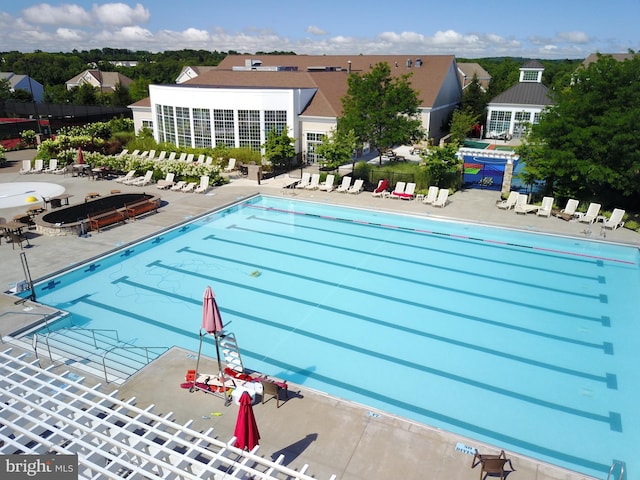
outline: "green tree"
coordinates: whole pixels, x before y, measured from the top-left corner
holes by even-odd
[[[125,85],[118,83],[115,88],[114,93],[110,97],[110,102],[112,106],[118,106],[125,107],[133,103],[129,90]]]
[[[136,102],[149,96],[149,89],[150,81],[145,78],[138,78],[132,82],[129,86],[129,93],[133,102]]]
[[[480,116],[468,109],[459,110],[455,110],[453,113],[450,129],[450,134],[453,141],[458,145],[462,145],[465,139],[477,123]]]
[[[265,152],[264,154],[266,159],[270,162],[275,170],[280,170],[284,169],[289,165],[289,161],[295,154],[294,139],[288,136],[288,130],[286,126],[279,133],[277,128],[270,129],[265,142],[262,146]]]
[[[6,78],[2,78],[1,80],[0,78],[0,101],[9,99],[12,95],[11,90],[11,86],[9,82]]]
[[[97,89],[91,85],[87,83],[83,83],[78,87],[74,87],[71,91],[72,93],[73,103],[77,105],[99,105],[99,98]]]
[[[610,56],[600,55],[598,61],[575,71],[571,87],[556,92],[555,105],[544,112],[538,124],[532,126],[530,135],[518,151],[526,163],[525,172],[537,180],[545,181],[548,189],[585,201],[596,200],[606,206],[624,206],[635,209],[640,198],[640,127],[637,116],[637,107],[640,103],[640,54],[636,54],[631,60],[617,61]]]
[[[442,147],[430,147],[428,151],[421,155],[424,162],[424,167],[429,175],[431,184],[442,188],[457,187],[461,180],[461,168],[463,161],[457,156],[458,146],[454,141]]]
[[[485,113],[487,102],[487,96],[483,90],[479,82],[476,74],[474,74],[471,83],[464,89],[461,101],[461,110],[467,110],[472,114],[477,116],[477,119],[481,119]]]
[[[361,144],[369,143],[370,147],[379,152],[394,145],[412,143],[422,138],[424,134],[418,114],[419,99],[417,91],[412,88],[409,80],[410,74],[392,77],[389,65],[385,63],[378,63],[368,72],[363,74],[353,73],[348,77],[348,92],[342,99],[343,110],[342,116],[338,118],[338,129],[347,132],[352,130]]]
[[[335,169],[352,159],[354,150],[357,144],[357,138],[354,131],[350,130],[346,133],[340,129],[334,129],[330,134],[326,136],[321,144],[316,147],[316,153],[321,157],[320,164],[323,168]]]

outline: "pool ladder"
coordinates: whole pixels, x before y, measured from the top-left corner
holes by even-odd
[[[607,475],[607,480],[611,480],[612,475],[614,475],[614,471],[616,468],[616,466],[620,466],[619,475],[616,480],[623,480],[625,477],[625,466],[624,462],[614,461],[609,470],[608,477]]]

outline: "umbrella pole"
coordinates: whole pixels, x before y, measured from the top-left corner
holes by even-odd
[[[223,378],[223,374],[221,364],[221,360],[219,348],[219,335],[215,333],[215,340],[216,352],[219,370],[219,375],[222,381],[224,380]]]
[[[196,371],[196,376],[198,373],[199,364],[201,353],[201,352],[203,337],[201,330],[199,333],[200,340],[198,354],[197,358]]]

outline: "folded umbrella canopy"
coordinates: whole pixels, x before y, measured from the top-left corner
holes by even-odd
[[[235,446],[238,448],[252,450],[259,442],[260,436],[251,403],[252,401],[250,394],[245,391],[241,396],[239,400],[240,405],[234,433],[236,440]]]
[[[221,361],[218,341],[223,329],[223,325],[221,317],[214,294],[210,286],[207,286],[204,293],[203,300],[203,309],[202,322],[200,332],[200,348],[198,354],[198,362],[196,367],[196,371],[198,370],[200,355],[202,344],[203,330],[207,333],[214,335],[215,340],[217,360],[220,374],[222,373]]]

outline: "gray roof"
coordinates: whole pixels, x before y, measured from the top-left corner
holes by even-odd
[[[544,69],[544,66],[539,61],[535,60],[530,60],[520,68],[529,69]]]
[[[490,104],[505,104],[528,105],[542,105],[540,106],[551,105],[554,103],[549,97],[549,88],[540,83],[518,83],[504,92],[498,95],[491,100]]]

